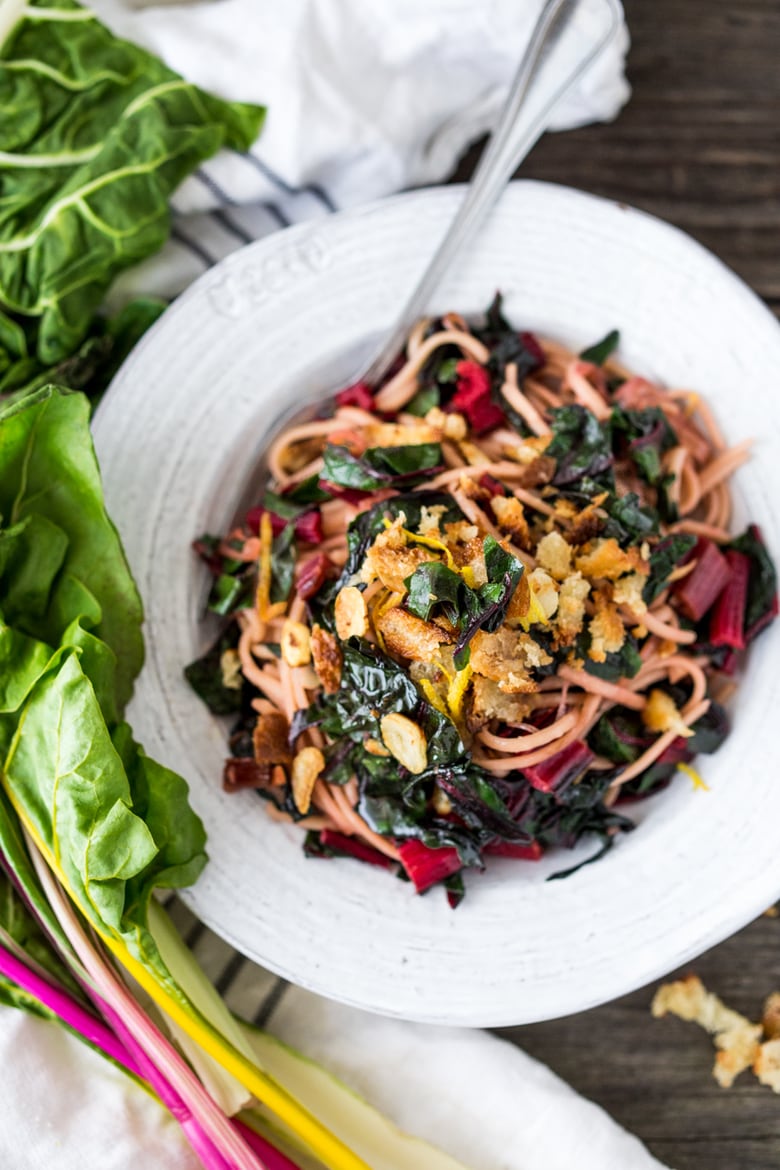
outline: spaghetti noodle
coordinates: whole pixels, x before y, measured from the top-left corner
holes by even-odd
[[[386,383],[343,390],[329,417],[289,428],[276,437],[267,456],[272,479],[264,498],[226,538],[204,537],[195,544],[214,575],[210,605],[230,620],[215,648],[186,673],[215,712],[239,714],[224,775],[226,788],[257,787],[278,817],[307,828],[306,849],[317,856],[347,855],[404,870],[419,891],[443,881],[454,904],[462,894],[461,872],[493,854],[534,859],[551,845],[571,846],[588,833],[602,838],[602,853],[631,822],[616,806],[665,786],[679,765],[718,746],[727,732],[726,714],[713,697],[736,668],[738,656],[777,612],[775,572],[756,527],[731,537],[729,479],[749,456],[749,443],[728,448],[706,404],[694,393],[663,389],[622,369],[607,352],[616,335],[580,355],[509,326],[497,297],[483,323],[469,325],[458,314],[419,323]]]

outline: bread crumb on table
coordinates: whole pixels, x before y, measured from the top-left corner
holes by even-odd
[[[766,1000],[761,1022],[757,1024],[726,1006],[718,996],[708,990],[697,976],[691,975],[684,979],[662,985],[656,992],[651,1005],[651,1012],[656,1019],[669,1014],[697,1024],[713,1035],[717,1052],[712,1074],[721,1087],[728,1089],[742,1072],[750,1068],[760,1082],[780,1094],[780,992],[772,993]]]

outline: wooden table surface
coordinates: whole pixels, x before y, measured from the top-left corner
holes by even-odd
[[[627,65],[634,96],[615,123],[545,137],[522,168],[521,175],[555,181],[633,204],[678,225],[719,255],[780,315],[780,0],[623,0],[633,43]],[[780,1166],[780,1099],[746,1072],[729,1091],[720,1089],[709,1074],[714,1056],[711,1039],[693,1025],[673,1019],[653,1020],[649,1011],[653,986],[608,1005],[567,1019],[503,1031],[645,1141],[656,1156],[675,1170],[764,1170]],[[765,995],[780,987],[780,918],[763,917],[689,966],[733,1008],[758,1019]]]

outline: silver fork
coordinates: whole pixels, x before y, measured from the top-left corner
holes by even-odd
[[[364,381],[373,386],[380,381],[399,353],[413,324],[422,316],[430,298],[458,253],[472,239],[491,211],[508,181],[546,128],[555,107],[588,70],[619,31],[622,11],[617,0],[546,0],[515,75],[504,106],[455,217],[388,335],[383,339],[375,355],[350,381]],[[577,33],[575,17],[587,9],[598,18],[599,26],[591,39]]]

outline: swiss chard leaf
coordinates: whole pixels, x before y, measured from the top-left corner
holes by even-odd
[[[329,615],[332,608],[332,603],[339,591],[361,568],[367,552],[377,535],[386,528],[385,520],[393,521],[403,512],[406,527],[415,530],[420,524],[423,507],[429,508],[438,507],[444,508],[441,518],[442,523],[454,522],[464,519],[463,514],[449,495],[439,492],[415,491],[390,498],[361,513],[350,523],[347,533],[347,559],[340,577],[328,587],[324,587],[310,603],[317,614],[318,620],[327,625],[332,619]]]
[[[552,483],[563,489],[574,489],[587,495],[591,495],[603,490],[614,491],[613,460],[609,422],[601,424],[591,412],[576,403],[550,411],[553,438],[546,449],[545,454],[556,459],[558,465]]]
[[[758,529],[754,524],[730,543],[729,547],[750,557],[750,571],[744,621],[745,632],[750,640],[766,626],[777,613],[778,604],[777,593],[777,572]]]
[[[282,498],[274,495],[275,499],[282,499],[289,504],[300,505],[301,512],[312,505],[324,502],[331,498],[330,493],[320,488],[320,476],[316,473],[293,486],[290,490],[286,490]],[[276,507],[270,509],[276,512]]]
[[[427,622],[435,608],[439,608],[453,625],[457,625],[461,615],[461,591],[467,587],[460,575],[440,562],[427,562],[419,567],[405,582],[408,592],[405,604],[408,611]]]
[[[353,639],[343,645],[344,664],[339,692],[320,696],[305,712],[298,712],[291,731],[294,738],[306,727],[316,725],[331,738],[354,745],[345,753],[342,746],[331,754],[328,764],[335,782],[344,782],[355,773],[360,786],[360,812],[376,831],[396,838],[415,837],[432,846],[455,845],[465,865],[479,864],[480,848],[498,833],[511,839],[525,839],[489,776],[471,763],[455,725],[425,701],[403,669],[373,646]],[[405,714],[419,725],[426,736],[428,764],[424,772],[413,776],[392,757],[379,757],[364,751],[364,737],[381,738],[381,717],[392,712]],[[429,803],[435,783],[448,793],[462,823],[460,827],[435,815]]]
[[[241,571],[235,574],[222,573],[213,581],[209,595],[208,609],[221,616],[228,616],[245,604],[251,595],[252,589],[252,565],[241,565]]]
[[[608,537],[615,537],[622,546],[643,541],[658,532],[658,515],[651,509],[642,505],[637,493],[629,492],[624,495],[613,499],[606,505],[609,517],[602,532]]]
[[[686,742],[686,748],[695,755],[700,754],[711,754],[718,750],[730,733],[730,725],[728,715],[724,707],[718,703],[712,700],[709,709],[690,727],[694,734]]]
[[[430,471],[441,466],[442,462],[441,446],[437,442],[413,445],[369,448],[360,456],[353,455],[346,447],[330,445],[326,446],[323,456],[323,479],[338,486],[360,490],[373,490],[402,481],[407,488],[422,481]]]
[[[140,627],[142,614],[141,603],[114,526],[106,513],[97,463],[89,434],[89,403],[83,395],[47,385],[20,402],[0,407],[0,516],[12,527],[32,516],[42,517],[46,533],[54,526],[68,538],[67,552],[48,596],[45,613],[35,615],[35,635],[55,647],[73,618],[79,616],[115,653],[117,660],[117,702],[120,710],[127,701],[144,656]],[[33,616],[28,610],[27,629]]]
[[[227,715],[240,711],[242,706],[242,687],[227,687],[224,683],[221,661],[225,652],[234,649],[237,643],[237,629],[235,623],[230,623],[229,627],[201,657],[185,667],[184,674],[190,686],[215,715]]]
[[[652,548],[650,559],[650,571],[643,590],[643,599],[649,606],[665,588],[670,574],[680,564],[696,545],[698,539],[691,534],[677,533],[665,537]]]
[[[596,860],[610,847],[616,832],[633,830],[634,823],[602,802],[611,781],[610,773],[603,773],[597,777],[569,787],[559,800],[552,794],[534,790],[520,820],[521,825],[532,839],[547,847],[551,846],[574,847],[584,836],[593,835],[602,840],[602,849],[595,855],[574,867],[550,876],[552,880],[570,876],[585,865]]]
[[[203,828],[187,805],[184,781],[142,757],[124,728],[114,732],[121,756],[112,741],[93,688],[73,651],[36,682],[20,714],[2,766],[5,782],[40,838],[57,860],[83,914],[99,929],[122,937],[134,955],[167,977],[156,956],[156,949],[145,931],[146,898],[152,884],[174,884],[181,879],[191,881],[205,862]]]
[[[677,437],[660,408],[654,407],[637,410],[632,410],[616,407],[612,413],[612,430],[624,436],[626,444],[627,453],[634,463],[639,474],[651,485],[658,485],[664,477],[664,473],[661,460],[663,453],[678,443]]]
[[[272,546],[271,564],[272,574],[270,596],[270,602],[275,603],[288,600],[293,584],[296,560],[295,532],[293,525],[288,525],[274,540]]]
[[[517,368],[517,375],[519,382],[529,373],[540,365],[539,355],[525,344],[522,333],[515,329],[504,316],[502,307],[503,299],[501,292],[497,292],[485,316],[485,324],[474,332],[491,352],[489,362],[489,367],[498,380],[503,381],[503,370],[508,363],[514,363]],[[506,410],[506,402],[502,399],[498,404]]]
[[[588,743],[593,751],[617,764],[627,764],[633,762],[652,742],[652,738],[643,726],[639,717],[636,713],[624,708],[616,708],[601,717],[588,737]]]
[[[406,412],[422,418],[432,407],[437,407],[448,401],[454,391],[457,378],[457,366],[462,357],[456,346],[446,345],[438,347],[428,359],[418,375],[419,390],[405,408]]]
[[[223,102],[185,82],[152,54],[114,36],[95,18],[67,19],[80,8],[70,0],[50,0],[29,6],[4,40],[0,72],[4,110],[14,112],[0,121],[0,149],[7,161],[3,176],[3,214],[0,220],[0,302],[8,318],[24,328],[29,353],[46,367],[70,356],[83,340],[108,285],[119,272],[160,248],[169,232],[168,197],[185,176],[224,145],[247,150],[260,130],[263,112],[259,107]],[[20,349],[19,337],[8,328],[2,333]]]
[[[434,384],[420,389],[405,407],[406,413],[419,417],[424,417],[432,409],[441,405],[441,391],[438,385]]]
[[[36,625],[45,615],[55,580],[67,556],[68,539],[64,531],[45,517],[37,513],[31,513],[10,528],[0,530],[0,608],[9,622],[35,633]]]
[[[150,326],[156,321],[166,306],[165,302],[152,298],[142,298],[128,304],[114,317],[96,316],[89,327],[87,336],[75,352],[48,368],[37,359],[25,356],[11,362],[0,377],[0,395],[15,400],[51,383],[74,390],[81,390],[94,400],[100,397],[131,350]]]
[[[620,340],[620,333],[616,328],[609,332],[599,341],[583,350],[579,355],[582,360],[597,365],[603,365],[618,347]]]
[[[75,998],[84,1002],[84,993],[67,966],[42,929],[39,923],[6,874],[0,871],[0,944],[17,952],[19,958],[28,965],[32,962],[51,976]],[[36,1003],[41,1008],[40,1002],[32,999],[33,1011]],[[46,1015],[46,1009],[42,1009],[42,1014]]]
[[[585,654],[585,670],[590,674],[608,681],[617,681],[623,678],[634,678],[642,667],[642,660],[638,650],[637,641],[631,634],[627,634],[623,645],[619,651],[606,654],[605,662],[596,662]],[[586,634],[578,644],[586,646],[590,639]]]
[[[469,661],[469,645],[476,632],[481,629],[490,632],[496,631],[504,620],[510,602],[524,571],[523,564],[499,545],[492,536],[486,536],[483,543],[488,581],[475,591],[464,587],[469,592],[465,593],[467,617],[461,624],[461,631],[454,648],[454,661],[458,670],[463,669]]]
[[[460,632],[454,651],[455,666],[460,670],[469,662],[468,646],[477,630],[495,631],[504,619],[507,608],[523,573],[523,565],[488,534],[483,543],[488,581],[477,589],[473,589],[454,571],[439,563],[428,563],[421,566],[405,582],[408,592],[405,604],[412,613],[424,620],[428,619],[435,608],[442,612]]]
[[[306,510],[306,506],[298,503],[289,497],[283,496],[275,492],[268,490],[263,495],[263,507],[285,520],[294,519]]]

